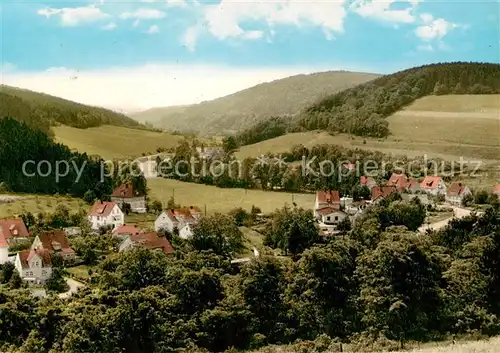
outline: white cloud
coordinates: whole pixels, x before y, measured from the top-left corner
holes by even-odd
[[[153,25],[151,26],[150,26],[146,33],[149,34],[156,34],[160,32],[160,30],[158,26],[157,25]]]
[[[14,72],[15,71],[17,67],[15,64],[8,62],[2,62],[1,64],[0,71],[2,75],[8,73]]]
[[[110,15],[104,12],[99,8],[94,5],[88,5],[90,6],[71,8],[47,8],[38,10],[37,13],[48,18],[52,16],[56,15],[60,16],[62,26],[76,26],[83,23],[88,23],[98,21],[110,17]]]
[[[312,4],[304,1],[288,0],[277,2],[256,2],[232,0],[223,0],[218,4],[204,5],[203,23],[212,35],[221,40],[229,38],[254,39],[262,38],[265,32],[270,32],[275,25],[292,25],[298,27],[308,25],[317,26],[324,30],[342,33],[344,29],[343,25],[346,13],[344,6],[345,0],[334,0],[326,2],[316,2]],[[253,23],[257,28],[246,30],[241,25],[245,22]]]
[[[161,19],[167,16],[165,13],[159,10],[153,9],[148,9],[142,8],[132,12],[125,12],[120,15],[121,20],[122,19],[140,19],[142,20]]]
[[[436,39],[438,40],[442,39],[445,35],[457,27],[459,26],[455,23],[449,22],[442,18],[437,19],[433,19],[433,16],[429,14],[424,14],[420,16],[425,25],[417,27],[415,34],[421,39],[425,41],[431,41]]]
[[[391,5],[397,1],[395,0],[355,0],[350,7],[357,14],[364,18],[372,18],[384,21],[396,23],[411,23],[415,22],[415,17],[414,13],[419,0],[409,0],[403,1],[409,4],[405,9],[391,9]],[[400,5],[403,2],[399,2]]]
[[[112,30],[116,29],[117,27],[116,23],[112,22],[111,22],[106,25],[100,28],[103,30],[111,31]]]
[[[167,2],[168,6],[175,7],[186,7],[187,5],[186,1],[184,0],[167,0]]]
[[[140,110],[158,106],[189,104],[217,98],[265,82],[297,74],[305,74],[323,70],[320,68],[302,67],[288,68],[247,68],[166,64],[151,64],[137,67],[127,67],[104,70],[86,71],[63,68],[55,68],[40,72],[15,72],[3,74],[3,83],[14,86],[50,94],[83,103],[128,111]]]
[[[183,44],[190,52],[194,52],[196,49],[196,45],[200,32],[200,28],[197,26],[192,26],[187,29],[181,38],[181,44]]]

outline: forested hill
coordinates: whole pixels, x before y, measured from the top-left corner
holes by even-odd
[[[276,118],[254,126],[240,134],[237,139],[240,145],[249,144],[292,131],[326,130],[333,133],[347,133],[360,136],[385,137],[390,133],[388,123],[385,118],[403,108],[419,98],[430,95],[461,94],[495,94],[500,93],[500,65],[487,63],[458,63],[440,63],[413,68],[382,77],[343,91],[335,93],[313,104],[300,113],[297,119],[290,123],[285,119]],[[263,131],[275,131],[272,135],[259,136]]]
[[[304,108],[330,93],[340,91],[380,77],[376,74],[341,71],[331,71],[329,72],[321,72],[308,75],[297,75],[261,84],[221,98],[192,105],[151,109],[130,116],[142,122],[148,122],[159,128],[174,130],[213,134],[229,133],[243,130],[268,119],[274,115],[293,115],[300,112]]]
[[[107,124],[112,125],[130,127],[143,127],[140,123],[122,114],[102,108],[85,105],[49,95],[4,85],[0,85],[0,118],[7,117],[12,117],[44,131],[48,133],[51,125],[62,124],[79,128],[83,128],[94,127]]]

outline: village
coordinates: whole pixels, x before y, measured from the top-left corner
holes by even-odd
[[[316,193],[312,216],[317,225],[319,236],[325,239],[343,234],[346,227],[350,228],[369,208],[394,194],[400,195],[402,200],[407,201],[418,199],[418,202],[428,208],[452,210],[452,214],[444,219],[431,223],[427,220],[419,229],[421,233],[442,228],[454,217],[460,218],[470,214],[471,210],[463,207],[465,200],[472,197],[472,193],[468,186],[459,182],[453,182],[448,187],[440,176],[429,176],[420,181],[408,177],[404,174],[393,173],[385,185],[378,185],[374,178],[363,176],[359,178],[359,185],[369,191],[370,198],[356,201],[349,195],[342,196],[337,190],[323,190]],[[87,220],[92,233],[97,237],[103,234],[110,234],[117,244],[115,251],[122,252],[138,247],[162,252],[170,256],[175,250],[165,234],[175,235],[187,241],[193,234],[193,230],[205,213],[197,205],[162,210],[150,228],[126,222],[126,213],[143,214],[148,213],[146,196],[137,193],[129,182],[116,187],[111,196],[111,201],[97,200],[88,211]],[[20,217],[0,219],[0,264],[11,262],[24,282],[31,285],[43,285],[52,275],[55,255],[59,255],[65,264],[77,264],[81,262],[70,245],[72,237],[81,234],[82,230],[78,227],[70,227],[41,232],[33,238],[31,232]],[[8,250],[12,245],[32,240],[30,248],[14,253]],[[250,257],[232,259],[233,265],[251,261]],[[500,196],[500,184],[493,187],[492,194]],[[258,219],[265,222],[266,214],[258,213]],[[259,249],[253,247],[253,256],[259,257]],[[80,283],[76,287],[84,285]]]

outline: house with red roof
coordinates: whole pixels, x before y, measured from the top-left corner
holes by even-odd
[[[76,256],[74,250],[70,247],[68,239],[66,233],[62,230],[53,230],[44,232],[35,237],[30,250],[43,251],[47,251],[51,256],[56,253],[60,255],[65,260],[74,260]]]
[[[386,186],[391,186],[396,187],[397,191],[401,192],[405,191],[414,193],[415,192],[419,190],[420,190],[420,185],[416,179],[410,178],[408,177],[404,174],[393,173],[386,184]]]
[[[33,284],[44,284],[50,277],[52,273],[52,267],[50,251],[43,249],[32,249],[30,250],[25,250],[17,253],[14,263],[16,269],[23,280]]]
[[[381,200],[393,194],[393,193],[397,193],[397,188],[394,186],[377,186],[371,189],[371,200],[372,202],[376,202]]]
[[[168,232],[173,233],[177,230],[181,238],[186,239],[190,238],[193,234],[192,227],[198,223],[202,215],[201,211],[196,205],[184,208],[176,209],[172,209],[162,212],[156,220],[155,223],[155,231],[167,230]]]
[[[31,236],[24,222],[21,218],[12,218],[8,219],[0,219],[0,230],[2,230],[5,240],[9,243],[26,240]]]
[[[373,187],[377,186],[377,182],[371,177],[361,176],[360,179],[360,183],[362,186],[366,186],[367,188],[371,190]]]
[[[122,238],[127,236],[136,234],[145,233],[148,231],[144,229],[137,226],[138,225],[123,224],[114,229],[111,235],[116,237],[120,237]]]
[[[123,204],[125,203],[129,204],[132,212],[137,213],[146,213],[146,196],[141,194],[135,190],[131,183],[126,183],[119,186],[113,190],[111,197],[111,201],[116,203],[120,208],[123,208]]]
[[[460,182],[453,182],[447,189],[445,200],[450,203],[454,204],[461,205],[463,200],[466,196],[472,196],[472,193],[470,189],[464,184]]]
[[[500,184],[495,184],[497,185],[494,185],[492,193],[500,197]]]
[[[92,229],[96,231],[103,227],[112,226],[113,229],[125,223],[124,219],[124,215],[119,206],[114,202],[100,201],[96,201],[88,213],[88,219],[91,224]]]
[[[323,190],[316,193],[315,205],[313,209],[318,210],[325,208],[331,208],[335,209],[340,210],[341,201],[340,199],[340,195],[338,191],[328,190]]]
[[[139,233],[127,235],[119,246],[119,251],[121,252],[129,250],[138,247],[140,247],[152,250],[160,251],[166,254],[170,254],[174,252],[174,249],[166,237],[159,237],[156,232],[142,232],[144,233]]]
[[[447,188],[444,182],[441,177],[437,176],[428,176],[424,178],[424,179],[420,184],[420,188],[427,193],[435,196],[440,195],[446,195],[446,192]]]

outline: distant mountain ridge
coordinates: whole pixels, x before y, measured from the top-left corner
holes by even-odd
[[[129,116],[141,122],[147,122],[158,128],[206,134],[235,133],[274,116],[293,115],[298,113],[304,108],[316,102],[327,95],[344,90],[380,77],[378,74],[352,72],[344,71],[330,71],[304,75],[298,75],[261,84],[221,98],[192,105],[155,108],[137,113],[129,114]]]
[[[145,127],[143,125],[123,114],[104,108],[85,105],[61,98],[46,94],[9,86],[5,85],[0,85],[0,118],[6,117],[10,117],[26,123],[31,126],[36,127],[46,132],[50,132],[50,126],[61,124],[74,127],[81,128],[97,127],[103,125],[110,125],[139,128]]]

